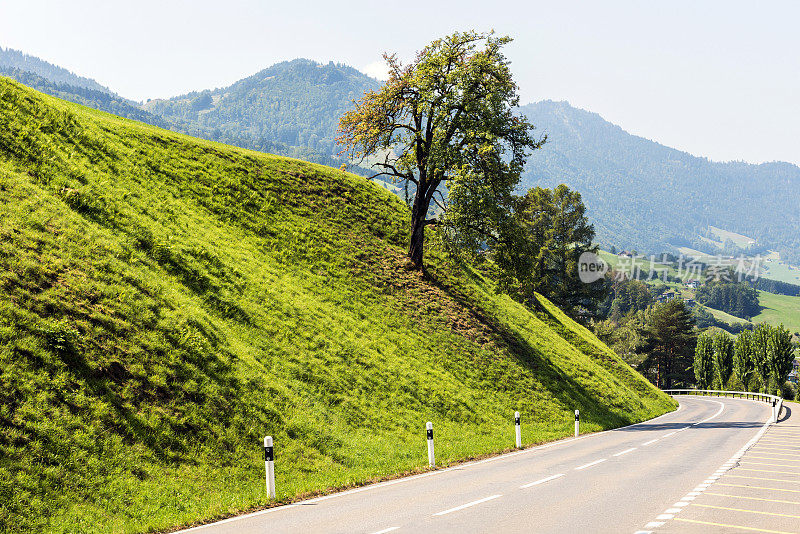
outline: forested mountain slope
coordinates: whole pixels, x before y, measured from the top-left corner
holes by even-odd
[[[432,250],[429,278],[403,269],[408,209],[398,198],[360,177],[313,164],[202,141],[61,101],[0,77],[0,530],[14,532],[132,532],[167,528],[266,505],[261,440],[268,433],[276,439],[278,492],[281,499],[423,468],[425,461],[424,422],[436,422],[437,456],[443,463],[500,450],[512,445],[514,409],[523,412],[526,444],[570,435],[573,409],[581,409],[583,429],[598,430],[653,417],[675,406],[590,333],[542,299],[542,312],[533,313],[495,291],[479,272],[452,266]]]
[[[800,262],[800,168],[787,163],[748,164],[740,162],[719,163],[691,155],[630,134],[596,114],[572,107],[565,102],[545,101],[524,106],[523,111],[538,128],[549,136],[547,144],[530,158],[522,183],[522,190],[537,185],[549,187],[564,183],[582,193],[601,244],[653,253],[670,249],[670,245],[702,247],[699,237],[711,225],[755,238],[759,247],[778,250],[784,258]]]
[[[111,90],[92,79],[77,75],[66,69],[20,51],[8,48],[0,47],[0,67],[5,67],[35,74],[54,83],[67,85],[110,94],[114,94]]]
[[[339,118],[352,107],[353,100],[359,99],[369,90],[377,89],[380,83],[351,67],[335,63],[321,64],[305,58],[276,64],[228,87],[192,93],[165,100],[153,100],[144,105],[146,110],[170,122],[178,131],[247,148],[296,156],[311,156],[324,163],[334,163],[341,148],[334,141]]]

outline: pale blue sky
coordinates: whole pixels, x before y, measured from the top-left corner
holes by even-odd
[[[0,46],[19,49],[99,81],[126,97],[138,100],[175,95],[192,90],[223,86],[281,60],[299,57],[338,61],[372,72],[383,51],[394,51],[407,58],[432,39],[455,30],[493,28],[516,39],[507,50],[525,102],[549,98],[597,112],[631,132],[715,160],[741,159],[752,162],[779,160],[800,162],[800,2],[676,1],[533,2],[483,1],[328,2],[220,0],[116,2],[112,0],[0,0]]]

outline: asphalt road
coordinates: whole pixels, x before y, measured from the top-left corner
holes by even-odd
[[[277,533],[473,533],[563,533],[590,532],[594,533],[675,532],[744,532],[748,528],[743,519],[736,525],[724,519],[732,514],[747,514],[714,507],[724,498],[708,495],[726,479],[754,486],[782,483],[729,477],[745,460],[731,461],[765,432],[778,432],[784,423],[767,428],[765,424],[772,409],[763,403],[738,399],[698,397],[679,397],[680,409],[645,423],[558,442],[481,461],[279,507],[191,529],[185,532],[216,534]],[[800,516],[790,517],[750,514],[760,519],[749,531],[800,532]],[[770,510],[782,510],[787,504],[751,500],[747,503],[770,504]],[[799,491],[773,500],[800,501]],[[800,482],[788,481],[782,487],[800,490]],[[769,445],[758,441],[745,455]],[[787,425],[783,433],[793,429],[800,437],[800,428]],[[772,462],[800,466],[800,451],[796,463]],[[725,489],[748,491],[735,485]],[[708,496],[710,505],[701,506]]]

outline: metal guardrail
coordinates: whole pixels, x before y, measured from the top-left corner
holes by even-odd
[[[678,389],[661,390],[671,396],[680,395],[715,396],[720,397],[743,398],[767,403],[772,405],[773,412],[771,421],[777,423],[783,403],[783,399],[777,396],[761,393],[736,391],[714,390]]]

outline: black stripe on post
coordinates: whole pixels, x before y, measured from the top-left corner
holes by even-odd
[[[427,429],[427,438],[428,440],[432,440],[433,438],[433,429]]]
[[[271,447],[264,447],[264,458],[266,462],[273,461],[274,461],[273,448],[273,447],[269,446]]]
[[[515,425],[520,425],[520,417],[515,417]]]
[[[575,421],[579,421],[579,413],[576,413],[575,416]]]

